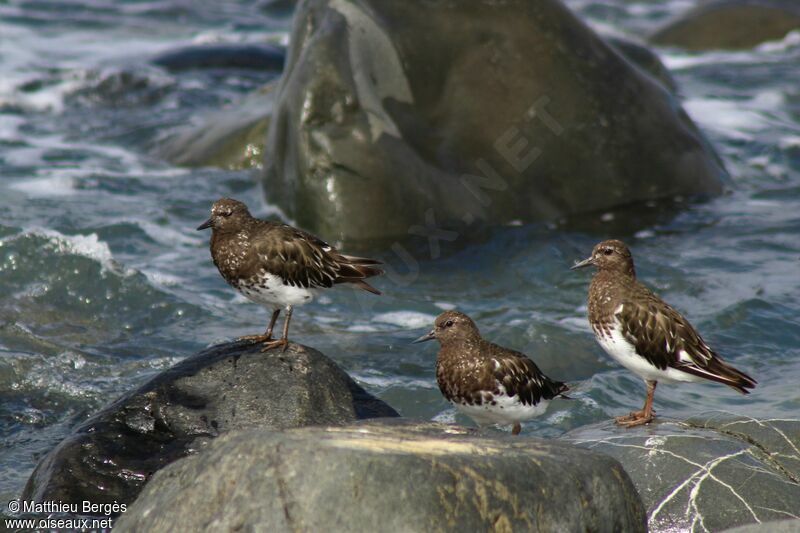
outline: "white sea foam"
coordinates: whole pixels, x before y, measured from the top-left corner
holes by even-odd
[[[432,326],[436,317],[430,314],[413,311],[394,311],[378,314],[373,317],[373,321],[381,323],[385,323],[409,329],[415,329]]]
[[[782,137],[779,141],[779,146],[783,149],[796,148],[800,147],[800,136],[789,135],[791,136]]]
[[[754,56],[752,52],[731,52],[716,51],[699,54],[693,53],[667,52],[661,53],[659,56],[666,67],[672,71],[678,71],[704,65],[733,64],[739,64],[750,63],[754,61]]]
[[[623,5],[629,15],[639,18],[647,18],[656,13],[666,11],[672,14],[678,14],[687,11],[695,6],[696,0],[677,0],[669,2],[656,2],[648,1],[636,3],[628,3]]]
[[[145,269],[140,271],[142,272],[152,284],[163,287],[167,287],[182,286],[185,280],[177,276],[165,273],[166,272],[147,269]]]
[[[748,102],[748,107],[752,107],[764,111],[776,111],[782,108],[786,102],[785,94],[781,91],[777,90],[766,90],[755,94]]]
[[[65,235],[53,230],[45,229],[37,232],[50,238],[50,244],[60,253],[80,255],[90,258],[102,264],[104,268],[113,269],[119,268],[114,260],[113,255],[107,243],[99,239],[98,235],[94,233],[87,235]]]
[[[170,47],[170,44],[150,39],[133,39],[115,42],[115,46],[108,46],[95,38],[90,32],[84,40],[76,39],[74,34],[60,32],[47,34],[22,27],[18,25],[0,23],[0,33],[4,38],[0,40],[0,67],[4,75],[0,78],[0,106],[20,107],[31,111],[60,113],[63,109],[65,97],[85,86],[96,66],[104,63],[115,64],[123,63],[127,57],[146,57]],[[86,69],[86,58],[92,58],[92,64]],[[35,89],[29,89],[34,84],[40,85]]]
[[[370,325],[364,324],[353,324],[345,329],[350,332],[366,333],[377,332],[381,330],[378,327]]]
[[[440,423],[450,424],[454,424],[456,422],[456,418],[457,412],[455,408],[451,408],[441,412],[436,415],[432,418],[432,421]]]
[[[683,103],[684,107],[694,120],[705,127],[730,138],[744,140],[751,140],[754,133],[770,127],[769,122],[758,109],[753,109],[754,105],[743,102],[710,98],[690,98]]]
[[[778,52],[783,52],[794,48],[800,46],[800,31],[796,30],[790,32],[782,39],[775,41],[766,42],[759,45],[755,48],[756,51],[761,52],[773,53]]]
[[[403,376],[389,376],[374,370],[366,370],[362,373],[354,373],[353,378],[360,382],[378,388],[385,388],[397,386],[409,389],[417,388],[424,389],[436,389],[437,386],[434,380],[426,380],[415,378],[411,378]]]
[[[178,244],[193,246],[208,240],[208,236],[195,231],[181,232],[168,225],[161,225],[145,220],[137,220],[133,222],[138,225],[150,238],[159,243],[173,247]]]
[[[777,62],[786,60],[786,52],[800,46],[800,31],[792,31],[781,40],[763,43],[751,50],[737,51],[729,51],[719,50],[696,53],[679,52],[674,50],[662,51],[660,57],[667,68],[673,71],[677,71],[705,65],[736,64],[744,64],[758,62]]]
[[[560,410],[555,412],[546,418],[547,422],[554,425],[563,423],[567,419],[571,418],[572,414],[569,410]]]
[[[579,331],[591,331],[590,325],[585,315],[581,317],[566,317],[559,320],[558,323],[567,328],[572,330]]]
[[[120,271],[119,264],[114,260],[113,255],[107,243],[99,239],[98,235],[94,233],[87,235],[65,235],[55,230],[44,228],[32,228],[22,233],[0,240],[0,246],[28,236],[36,235],[45,237],[49,240],[46,246],[51,250],[61,254],[78,255],[92,259],[100,263],[104,269]]]
[[[14,115],[2,114],[0,120],[0,140],[7,141],[19,141],[23,139],[19,134],[19,127],[26,122],[23,117]]]
[[[27,179],[9,184],[8,188],[22,192],[31,197],[39,197],[68,196],[76,193],[75,184],[75,180],[67,175],[55,175],[48,177]]]

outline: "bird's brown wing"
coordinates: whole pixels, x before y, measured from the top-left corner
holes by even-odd
[[[290,285],[308,288],[328,288],[338,283],[354,283],[368,291],[381,294],[362,280],[383,272],[374,266],[381,263],[374,260],[343,255],[326,242],[311,234],[284,224],[264,224],[260,238],[256,239],[253,252],[262,266],[270,273],[280,276]]]
[[[524,354],[486,342],[484,349],[490,364],[494,364],[493,373],[496,380],[502,384],[509,396],[517,396],[524,405],[537,405],[542,399],[549,400],[568,391],[568,387],[564,383],[552,380],[542,373],[535,363]]]
[[[631,298],[624,300],[621,307],[615,314],[620,323],[624,337],[634,345],[637,354],[645,358],[650,364],[662,370],[673,368],[697,376],[728,385],[742,392],[755,386],[756,382],[750,377],[727,364],[712,350],[688,321],[678,312],[646,288],[642,287],[640,291]]]

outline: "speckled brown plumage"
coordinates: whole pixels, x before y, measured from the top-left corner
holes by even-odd
[[[212,213],[230,213],[224,223],[213,227],[210,248],[213,261],[226,281],[235,287],[243,281],[258,277],[263,272],[279,276],[286,285],[308,288],[329,288],[338,283],[351,283],[375,294],[381,293],[363,280],[381,274],[381,270],[375,267],[381,263],[370,259],[344,255],[314,235],[285,224],[253,218],[243,203],[230,199],[222,199],[215,203]]]
[[[197,229],[212,228],[210,247],[212,258],[220,273],[227,282],[249,299],[273,309],[272,321],[264,335],[249,337],[264,342],[266,347],[281,345],[285,348],[287,342],[288,326],[293,307],[311,301],[316,290],[330,288],[337,284],[348,283],[375,294],[381,293],[364,280],[383,273],[377,266],[381,262],[370,259],[345,255],[314,235],[285,224],[253,218],[244,203],[224,197],[213,204],[211,218]],[[278,341],[271,342],[272,328],[282,307],[287,311],[283,337]]]
[[[519,433],[519,422],[534,417],[544,411],[542,404],[567,392],[568,387],[563,383],[552,380],[543,374],[534,362],[522,353],[499,346],[483,339],[474,323],[466,314],[448,310],[436,319],[434,329],[420,340],[438,339],[440,343],[436,366],[437,383],[444,397],[460,410],[480,423],[513,423],[515,433]],[[484,408],[479,413],[471,408]]]
[[[745,394],[757,384],[751,377],[728,364],[713,351],[684,317],[637,280],[632,255],[625,244],[617,240],[608,240],[596,245],[591,257],[572,268],[594,265],[599,269],[591,281],[588,298],[589,320],[596,337],[605,350],[621,363],[645,379],[653,391],[657,381],[695,381],[703,379],[725,384]],[[652,404],[652,393],[647,397]]]

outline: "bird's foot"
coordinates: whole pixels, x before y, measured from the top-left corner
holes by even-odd
[[[274,340],[269,340],[264,343],[261,352],[266,352],[276,348],[282,348],[281,352],[285,352],[288,347],[289,343],[288,339],[284,338]]]
[[[271,341],[272,339],[271,335],[266,335],[263,334],[259,335],[252,335],[244,336],[236,338],[236,342],[242,342],[261,343],[265,343]]]
[[[617,417],[615,418],[616,424],[627,428],[636,427],[642,425],[649,424],[655,417],[655,412],[651,412],[649,415],[642,411],[637,411],[629,414],[629,415]]]
[[[633,411],[627,415],[615,417],[616,424],[621,424],[628,421],[636,419],[640,417],[644,416],[644,410],[638,411]]]
[[[521,424],[519,423],[515,423],[513,426],[512,431],[512,435],[519,435],[519,434],[521,431]]]
[[[616,423],[621,425],[622,424],[633,420],[637,420],[646,416],[644,410],[639,410],[637,411],[633,411],[627,415],[620,416],[615,418]],[[651,420],[656,413],[656,410],[651,410]]]

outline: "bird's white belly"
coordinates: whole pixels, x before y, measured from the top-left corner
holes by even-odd
[[[507,425],[531,419],[541,415],[546,411],[549,400],[543,399],[535,405],[526,405],[521,403],[517,396],[511,397],[504,394],[494,395],[495,405],[487,402],[480,405],[472,404],[453,403],[457,410],[474,420],[479,426],[488,425]]]
[[[608,354],[620,364],[643,379],[665,382],[690,382],[703,381],[700,377],[669,367],[662,370],[651,364],[644,357],[637,354],[635,348],[623,335],[618,322],[611,330],[610,336],[596,333],[596,339],[604,350]]]
[[[296,306],[308,303],[312,300],[315,294],[314,289],[284,284],[281,278],[272,274],[265,274],[258,277],[258,281],[252,280],[245,282],[241,282],[238,289],[240,293],[253,302],[273,308],[280,308],[288,306]]]

